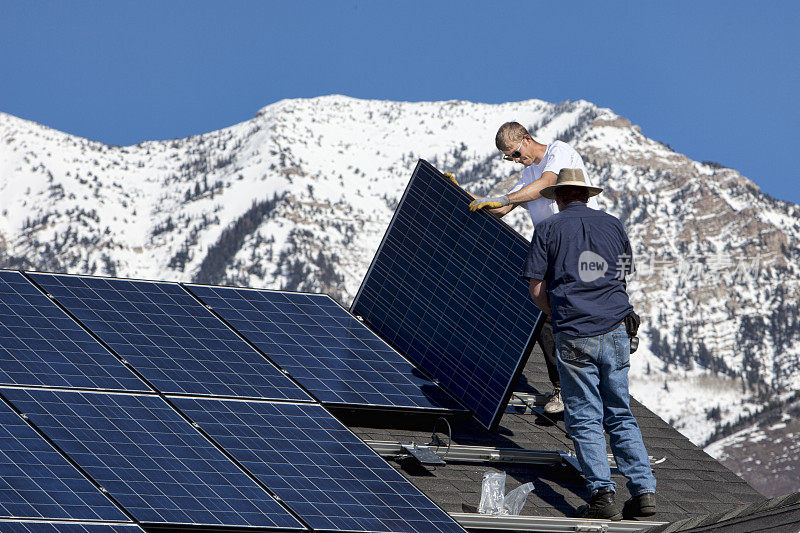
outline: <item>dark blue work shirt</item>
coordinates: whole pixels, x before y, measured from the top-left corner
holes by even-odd
[[[632,308],[627,295],[624,274],[633,270],[631,245],[621,222],[615,217],[602,211],[591,209],[581,202],[573,202],[557,213],[537,224],[523,275],[527,278],[545,280],[552,316],[553,330],[580,337],[594,336],[606,333],[617,327]]]

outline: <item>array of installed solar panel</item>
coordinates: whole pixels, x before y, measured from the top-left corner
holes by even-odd
[[[0,530],[4,533],[145,533],[139,526],[132,524],[109,524],[87,523],[55,522],[31,522],[9,521],[0,521]]]
[[[143,382],[21,274],[13,271],[0,271],[0,378],[0,384],[15,385],[115,389],[139,391],[150,390]]]
[[[319,405],[224,400],[173,398],[175,405],[205,431],[248,470],[271,489],[315,530],[425,532],[464,532],[461,527]]]
[[[73,466],[4,402],[0,401],[0,480],[0,517],[125,521],[127,517]],[[10,529],[0,524],[0,532]]]
[[[177,284],[46,274],[31,274],[32,278],[113,350],[124,358],[161,392],[221,396],[230,396],[298,400],[311,400],[306,394],[267,360],[232,331]]]
[[[0,347],[5,349],[0,379],[6,379],[0,395],[25,415],[27,422],[0,400],[0,526],[3,531],[90,533],[142,531],[126,517],[147,524],[300,530],[307,529],[284,505],[317,529],[333,531],[464,531],[461,527],[324,410],[290,380],[178,284],[30,273],[31,278],[82,324],[74,321],[19,272],[0,272]],[[339,404],[464,410],[458,403],[327,296],[197,287],[221,311],[226,308],[241,328],[276,355],[324,401]],[[116,357],[122,357],[160,392],[213,396],[217,399],[171,397],[219,439],[213,444],[160,396],[140,393],[151,389]],[[235,456],[260,482],[256,482],[225,454]],[[279,399],[278,403],[235,400],[231,397]],[[264,487],[285,498],[279,504]],[[56,388],[98,389],[92,392],[60,390]],[[83,329],[81,324],[112,350],[114,354]],[[84,475],[107,491],[107,498]],[[221,451],[218,443],[231,444],[232,448]]]
[[[99,484],[137,520],[146,523],[275,527],[291,529],[305,529],[297,520],[186,421],[167,403],[159,397],[142,395],[51,391],[40,389],[2,389],[2,394],[18,409],[27,415],[36,426]]]
[[[189,289],[281,368],[285,370],[321,402],[339,404],[386,406],[411,408],[464,410],[444,391],[327,295],[189,285]]]
[[[425,161],[420,161],[351,308],[354,315],[361,315],[367,324],[413,362],[432,375],[452,394],[473,411],[475,418],[488,428],[495,429],[528,354],[533,332],[540,313],[529,297],[526,283],[519,277],[528,251],[528,243],[497,219],[483,212],[471,213],[468,209],[470,198]]]

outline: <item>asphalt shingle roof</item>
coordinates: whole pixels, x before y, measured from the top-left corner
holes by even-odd
[[[752,533],[760,532],[779,533],[797,533],[800,529],[800,491],[774,499],[757,501],[749,505],[740,506],[726,512],[703,516],[692,517],[669,524],[648,529],[645,533],[677,533],[700,532],[737,533],[745,532]]]
[[[632,400],[632,409],[640,425],[649,456],[666,459],[653,467],[658,483],[657,495],[658,511],[651,521],[674,522],[691,516],[704,517],[710,514],[730,512],[733,507],[765,501],[757,491],[637,401]],[[448,461],[446,466],[422,466],[413,459],[390,461],[393,465],[447,512],[475,512],[479,503],[483,472],[491,469],[507,472],[506,492],[530,480],[536,487],[527,498],[522,515],[554,517],[573,516],[577,508],[586,502],[588,495],[583,478],[570,467],[508,463],[472,463]],[[573,446],[564,429],[563,421],[560,417],[553,422],[535,411],[527,413],[507,412],[503,417],[497,433],[490,433],[471,420],[450,420],[453,444],[558,451],[573,451]],[[372,440],[428,443],[435,425],[441,437],[444,425],[429,418],[406,415],[368,415],[353,413],[342,417],[346,424],[363,439]],[[515,391],[543,395],[552,392],[541,351],[536,346]],[[629,497],[623,476],[612,469],[620,504]]]

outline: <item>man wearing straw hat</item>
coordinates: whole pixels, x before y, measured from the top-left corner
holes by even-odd
[[[655,513],[655,481],[639,427],[630,409],[628,379],[630,343],[623,319],[633,310],[626,291],[625,274],[630,271],[631,245],[621,222],[610,214],[587,207],[588,200],[602,191],[599,187],[587,185],[582,169],[565,168],[560,171],[555,184],[540,190],[542,197],[556,200],[559,212],[537,224],[523,276],[529,279],[531,295],[538,307],[552,316],[557,362],[565,408],[565,422],[591,495],[590,503],[579,510],[581,517],[617,519],[650,516]],[[631,496],[620,513],[615,503],[615,484],[611,479],[603,429],[607,432],[618,468],[628,479],[627,486]]]
[[[496,146],[503,154],[503,158],[507,161],[517,162],[525,166],[520,178],[506,195],[489,197],[480,197],[468,192],[474,199],[469,206],[471,210],[486,209],[495,216],[502,217],[518,206],[526,207],[534,226],[559,211],[555,202],[540,195],[541,189],[555,183],[558,172],[563,168],[581,168],[586,176],[584,163],[580,155],[567,143],[560,141],[555,141],[547,145],[537,142],[519,122],[506,122],[498,129],[495,140]],[[564,410],[555,356],[555,346],[551,321],[548,316],[537,339],[544,356],[549,377],[554,389],[543,410],[548,414],[559,414]],[[592,198],[589,202],[589,207],[599,209],[596,199]],[[454,182],[453,174],[445,174]]]

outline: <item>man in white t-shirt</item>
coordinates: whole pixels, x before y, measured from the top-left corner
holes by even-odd
[[[528,211],[534,226],[541,221],[558,212],[557,202],[541,197],[540,190],[555,184],[559,172],[564,168],[578,168],[582,170],[588,184],[593,185],[580,155],[569,144],[557,140],[546,146],[534,140],[523,125],[517,122],[507,122],[501,126],[496,135],[496,146],[504,155],[505,160],[522,163],[525,167],[519,180],[505,196],[481,197],[469,193],[475,200],[469,205],[472,211],[484,208],[498,217],[502,217],[519,205],[523,205]],[[561,397],[560,381],[556,365],[555,344],[551,321],[548,315],[537,340],[544,354],[549,378],[555,390],[543,408],[547,414],[560,414],[564,409]],[[592,196],[587,205],[594,209],[599,209],[596,199]]]
[[[487,207],[491,213],[502,217],[519,205],[523,205],[527,208],[534,226],[541,221],[558,212],[557,202],[542,197],[540,193],[541,189],[555,184],[558,173],[564,168],[580,168],[591,186],[591,180],[580,155],[569,145],[561,141],[555,141],[548,145],[541,144],[534,140],[523,126],[516,122],[507,122],[499,129],[496,136],[496,146],[504,155],[504,159],[520,163],[525,166],[520,179],[505,196],[479,197],[470,193],[475,199],[470,205],[472,211]],[[591,198],[588,206],[595,209],[600,209],[595,199]]]

